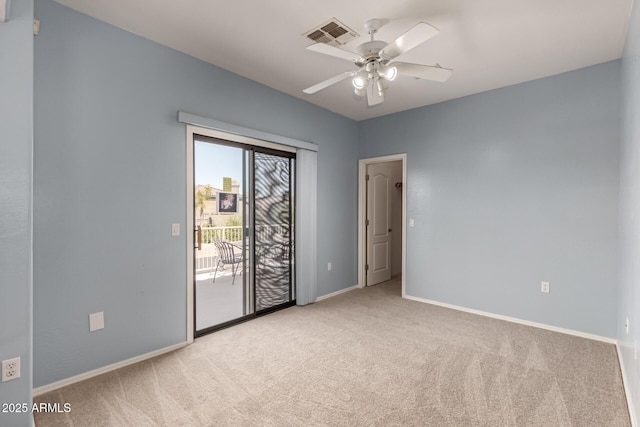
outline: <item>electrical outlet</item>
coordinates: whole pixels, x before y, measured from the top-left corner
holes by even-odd
[[[15,358],[2,361],[2,382],[4,382],[20,378],[21,375],[20,370],[20,356]]]
[[[541,286],[540,291],[543,293],[549,293],[550,291],[550,283],[548,282],[541,282]]]

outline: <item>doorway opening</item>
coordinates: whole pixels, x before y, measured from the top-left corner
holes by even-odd
[[[400,276],[402,298],[406,293],[406,174],[406,153],[359,160],[359,205],[358,250],[358,281],[361,287],[371,286],[392,279],[397,280]]]

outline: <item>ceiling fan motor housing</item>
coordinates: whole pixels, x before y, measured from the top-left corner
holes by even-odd
[[[367,71],[368,77],[369,79],[373,79],[374,77],[378,77],[379,73],[379,65],[378,61],[373,60],[365,64],[365,70]]]
[[[378,40],[374,40],[363,43],[356,48],[356,52],[363,58],[364,62],[379,59],[379,53],[387,44],[386,42]]]

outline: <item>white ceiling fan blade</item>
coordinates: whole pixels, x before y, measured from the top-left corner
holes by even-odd
[[[439,30],[432,26],[423,22],[420,22],[382,49],[379,54],[383,59],[390,60],[406,52],[423,43],[433,37],[439,34]]]
[[[369,106],[372,106],[380,104],[384,101],[384,97],[379,91],[376,84],[375,79],[369,81],[367,88],[367,101]]]
[[[360,60],[360,56],[356,53],[344,50],[324,43],[316,43],[307,47],[307,49],[312,51],[347,60],[353,62],[357,62]]]
[[[313,94],[319,91],[339,82],[355,74],[352,72],[345,72],[340,74],[303,90],[304,93],[309,94]]]
[[[453,70],[436,66],[430,66],[410,63],[398,62],[394,62],[388,66],[395,67],[399,75],[401,75],[413,77],[440,82],[445,82],[451,77]]]

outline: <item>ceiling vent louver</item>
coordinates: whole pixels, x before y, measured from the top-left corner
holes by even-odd
[[[345,44],[359,36],[356,32],[340,22],[335,18],[334,18],[304,33],[303,36],[317,43],[323,43],[336,46]]]

